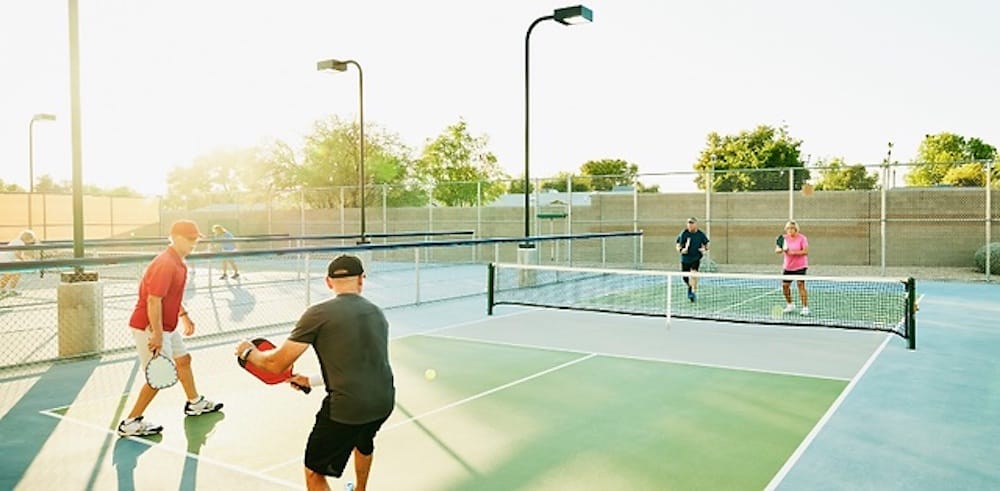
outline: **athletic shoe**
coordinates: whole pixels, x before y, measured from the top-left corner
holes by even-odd
[[[162,426],[147,422],[143,420],[143,415],[132,419],[122,420],[117,429],[118,436],[145,436],[158,434],[164,430]]]
[[[803,307],[801,310],[801,315],[804,316],[808,316],[809,314],[809,308],[807,307]]]
[[[794,311],[796,309],[795,308],[794,304],[787,304],[783,311],[785,313],[790,313]]]
[[[696,297],[695,293],[691,290],[689,289],[688,293],[688,297],[691,302],[695,302],[696,298]]]
[[[218,411],[223,408],[223,403],[217,403],[200,396],[196,402],[192,403],[189,401],[185,403],[184,411],[187,416],[194,416]]]
[[[219,277],[220,280],[224,280],[227,279],[227,275],[225,274],[224,274]]]
[[[239,273],[235,273],[230,277],[233,279],[237,279],[241,276],[240,275]]]

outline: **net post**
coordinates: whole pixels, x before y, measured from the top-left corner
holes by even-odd
[[[908,342],[908,349],[915,350],[916,346],[916,321],[915,317],[917,305],[915,301],[916,295],[915,278],[909,277],[906,281],[907,298],[906,315],[906,330]]]
[[[491,316],[493,315],[494,299],[494,292],[495,268],[496,268],[495,263],[492,262],[488,264],[488,274],[487,297],[487,314]]]

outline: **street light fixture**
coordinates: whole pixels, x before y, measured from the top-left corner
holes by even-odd
[[[32,207],[34,188],[34,176],[33,137],[33,126],[36,121],[56,121],[56,115],[45,113],[38,113],[33,116],[29,123],[29,185],[28,208],[28,228],[31,229],[33,216]]]
[[[359,113],[360,147],[359,178],[360,196],[360,218],[361,222],[359,243],[363,244],[369,242],[366,236],[365,169],[365,148],[364,125],[363,80],[363,72],[359,63],[354,60],[344,60],[330,59],[317,62],[317,71],[332,70],[342,72],[347,70],[348,65],[353,65],[357,68],[359,75]]]
[[[531,23],[526,33],[525,40],[525,65],[524,72],[525,90],[524,155],[524,234],[525,238],[530,237],[530,180],[529,176],[530,166],[530,155],[529,146],[530,142],[529,95],[530,86],[529,81],[529,74],[530,36],[535,26],[542,22],[549,20],[554,20],[564,25],[574,25],[592,22],[594,13],[588,8],[581,5],[556,9],[552,15],[540,17]],[[530,242],[521,243],[521,248],[530,249],[534,247]]]

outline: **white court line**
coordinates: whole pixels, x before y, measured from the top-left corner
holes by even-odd
[[[657,358],[606,352],[595,352],[565,348],[518,343],[448,335],[434,334],[426,336],[437,338],[496,345],[561,352],[580,354],[591,354],[606,357],[652,362],[676,364],[699,367],[725,369],[737,371],[818,379],[840,381],[848,381],[848,378],[787,371],[759,369],[746,367],[696,362],[666,358]]]
[[[255,471],[224,462],[208,457],[163,445],[159,443],[135,436],[119,437],[116,431],[92,423],[51,412],[53,410],[41,410],[41,414],[89,428],[99,432],[109,434],[116,438],[125,438],[134,442],[138,443],[196,460],[200,463],[203,462],[252,477],[287,488],[297,490],[302,488],[301,484],[293,483],[267,475],[262,472]]]
[[[380,433],[392,430],[417,421],[427,417],[473,401],[531,380],[576,364],[596,356],[596,354],[589,354],[533,374],[473,395],[468,397],[445,405],[408,418],[383,428]],[[265,472],[300,461],[301,457],[288,461],[261,469]]]
[[[743,301],[724,308],[718,310],[718,312],[722,312],[728,310],[735,309],[735,308],[743,305],[757,300],[771,295],[781,293],[781,289],[774,289],[761,294]]]
[[[520,315],[533,311],[529,309],[504,314],[488,316],[483,318],[443,326],[431,329],[399,335],[400,336],[391,337],[392,340],[404,339],[410,337],[420,335],[425,335],[449,329],[468,326],[487,322],[496,319]]]
[[[855,376],[796,449],[778,472],[766,486],[765,491],[774,491],[801,457],[843,402],[867,371],[874,361],[882,352],[894,334],[886,334],[884,340],[877,350],[873,353]]]

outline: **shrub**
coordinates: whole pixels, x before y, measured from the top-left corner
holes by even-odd
[[[990,250],[990,269],[992,274],[1000,274],[1000,242],[994,242],[989,244]],[[977,250],[974,256],[974,260],[977,272],[985,273],[986,261],[986,246],[984,245]]]

